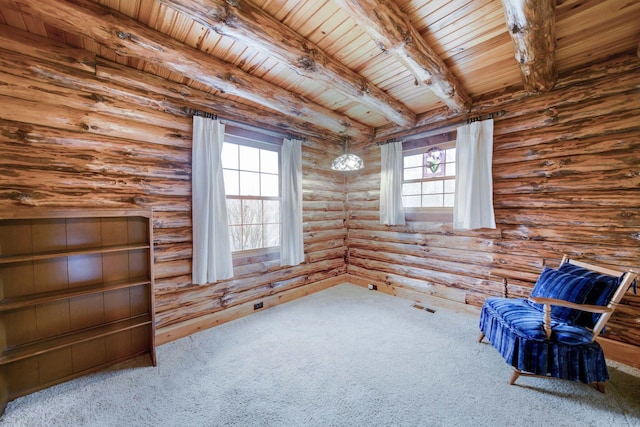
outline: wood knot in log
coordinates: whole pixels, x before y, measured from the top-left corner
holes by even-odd
[[[240,81],[234,74],[230,73],[226,75],[225,80],[230,81],[228,82],[236,83],[236,84],[240,83]]]
[[[29,132],[22,129],[17,129],[14,134],[15,134],[15,140],[16,139],[20,141],[24,141],[24,142],[28,141],[28,138]],[[3,136],[10,136],[6,134],[8,133],[3,132]],[[13,139],[14,139],[14,138],[10,138]]]
[[[126,33],[121,31],[117,31],[116,36],[122,40],[125,40],[133,38],[131,37],[133,36],[129,33]]]
[[[97,102],[101,102],[101,103],[106,101],[106,99],[104,96],[94,93],[92,93],[88,98],[93,100]]]
[[[403,43],[407,46],[412,46],[413,44],[413,38],[410,32],[401,32],[402,36]],[[402,29],[398,28],[399,31]]]
[[[509,31],[513,34],[518,34],[522,32],[523,28],[524,27],[521,27],[517,24],[512,24],[514,25],[510,26]]]
[[[371,88],[369,83],[366,79],[362,79],[360,82],[359,87],[360,92],[363,94],[370,94],[371,92]]]
[[[299,67],[306,71],[315,72],[317,71],[317,68],[315,60],[308,55],[303,55],[305,56],[300,57],[297,62]]]
[[[237,17],[229,7],[225,7],[225,14],[222,16],[220,16],[220,22],[221,22],[230,27],[236,27],[236,23],[239,19]],[[230,5],[236,7],[237,7],[237,3],[236,5]]]
[[[16,201],[23,202],[27,201],[33,198],[34,197],[30,194],[23,192],[12,192],[8,195],[8,199]]]

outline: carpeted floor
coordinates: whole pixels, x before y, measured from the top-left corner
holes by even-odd
[[[346,284],[220,326],[158,347],[158,367],[149,367],[147,359],[142,358],[115,369],[62,384],[11,402],[0,422],[4,426],[379,426],[511,426],[515,425],[604,426],[640,426],[640,371],[612,363],[606,395],[580,383],[532,378],[521,378],[518,385],[508,386],[510,369],[488,343],[477,344],[477,317],[437,308],[435,315],[412,307],[412,302]]]

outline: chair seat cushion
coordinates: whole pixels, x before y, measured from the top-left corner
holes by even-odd
[[[590,330],[581,326],[552,320],[552,338],[547,341],[543,326],[543,314],[535,308],[526,300],[491,297],[486,300],[482,308],[480,319],[480,328],[490,342],[500,353],[507,363],[521,370],[539,375],[545,375],[587,383],[602,382],[609,378],[604,354],[598,342],[591,342],[592,334]]]
[[[588,295],[592,290],[594,286],[592,278],[565,273],[546,267],[538,278],[536,283],[531,293],[532,297],[554,298],[579,304],[583,304],[586,300]],[[553,319],[563,323],[570,323],[577,319],[581,312],[573,309],[559,306],[552,306],[551,315]],[[531,305],[538,310],[543,312],[543,306],[538,304]]]
[[[525,338],[533,340],[542,341],[546,340],[546,335],[543,325],[543,313],[536,309],[533,304],[526,300],[520,299],[513,299],[492,297],[486,300],[487,310],[492,311],[492,315],[504,323],[504,325],[514,333]],[[590,343],[593,337],[591,331],[584,327],[567,323],[561,323],[552,319],[551,325],[552,327],[552,340],[568,344],[581,344]]]

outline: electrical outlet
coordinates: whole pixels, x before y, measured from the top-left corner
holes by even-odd
[[[371,290],[377,290],[377,285],[373,284],[368,284],[368,289]]]
[[[259,303],[254,304],[254,310],[257,310],[263,308],[263,302],[259,302]]]

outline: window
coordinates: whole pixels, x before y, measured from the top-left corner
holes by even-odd
[[[280,183],[279,179],[280,163],[280,146],[255,139],[255,132],[251,138],[234,135],[226,131],[222,154],[222,159],[232,251],[236,253],[243,251],[265,252],[280,246]]]
[[[454,202],[455,188],[455,139],[447,142],[415,148],[411,148],[403,152],[403,207],[408,208],[426,208],[445,211],[452,210]]]

